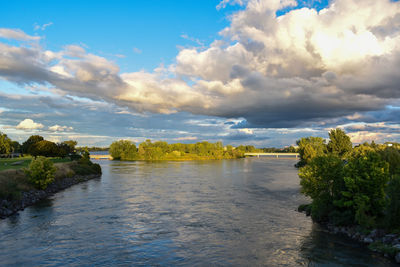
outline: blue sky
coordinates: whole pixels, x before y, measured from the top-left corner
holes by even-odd
[[[229,25],[228,15],[241,7],[236,5],[220,10],[215,9],[219,2],[215,0],[205,1],[192,1],[182,0],[164,1],[160,0],[138,1],[86,1],[52,1],[6,1],[0,10],[1,26],[5,28],[20,29],[31,35],[44,35],[46,48],[58,50],[67,44],[75,44],[84,46],[88,51],[115,60],[119,65],[122,71],[137,71],[142,69],[151,70],[161,63],[169,64],[173,62],[178,50],[178,46],[194,46],[199,44],[181,37],[185,35],[193,39],[197,39],[206,45],[216,39],[219,31]],[[34,30],[36,25],[42,26],[51,23],[45,30]],[[112,56],[119,55],[127,56],[123,59]],[[134,52],[134,48],[138,48],[141,52]]]
[[[31,134],[40,134],[53,141],[76,139],[82,145],[108,145],[114,140],[122,138],[140,142],[148,138],[173,142],[222,141],[226,144],[253,144],[260,147],[292,145],[300,137],[314,135],[326,137],[329,129],[339,127],[345,129],[356,143],[374,140],[378,142],[400,141],[398,72],[400,57],[399,2],[387,0],[378,1],[366,0],[313,0],[260,0],[170,1],[153,0],[149,1],[10,1],[1,3],[0,20],[0,130],[16,140],[23,141]]]

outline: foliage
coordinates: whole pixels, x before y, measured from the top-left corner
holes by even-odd
[[[7,137],[7,135],[0,132],[0,154],[8,154],[12,152],[12,144],[11,140]]]
[[[77,141],[73,140],[67,140],[69,141],[65,141],[61,143],[67,145],[70,149],[69,148],[70,152],[74,152],[75,150],[76,144],[77,146]]]
[[[300,155],[300,160],[298,164],[296,165],[299,167],[305,166],[306,164],[310,163],[313,158],[325,155],[327,150],[326,144],[324,139],[320,137],[314,137],[310,137],[302,138],[296,142],[298,146],[298,152]]]
[[[6,199],[10,200],[19,199],[21,195],[21,191],[27,191],[31,189],[32,189],[32,187],[29,183],[23,171],[17,170],[6,170],[8,171],[4,171],[0,172],[0,199]]]
[[[313,201],[311,211],[313,219],[317,221],[325,221],[329,220],[329,214],[335,209],[334,202],[342,198],[341,192],[344,190],[343,171],[343,162],[338,156],[330,154],[332,155],[320,156],[315,158],[306,166],[300,169],[299,174],[302,193],[312,198]]]
[[[136,145],[131,142],[132,141],[126,140],[120,140],[114,142],[110,145],[109,152],[113,159],[120,160],[132,160],[136,159],[138,154],[137,151]]]
[[[389,164],[383,160],[377,152],[371,152],[364,156],[359,156],[351,159],[344,169],[345,173],[343,178],[347,189],[342,192],[343,198],[335,204],[354,211],[355,217],[355,222],[360,225],[366,227],[373,227],[378,217],[383,215],[383,211],[386,203],[385,194],[385,188],[389,179]]]
[[[35,157],[39,156],[50,157],[54,157],[59,156],[59,150],[58,146],[54,143],[50,141],[44,140],[42,140],[30,146],[29,150],[28,150],[31,155]]]
[[[224,147],[221,142],[212,143],[206,142],[200,142],[193,144],[184,144],[180,143],[168,144],[167,142],[159,141],[153,143],[149,139],[139,145],[138,150],[133,143],[127,140],[120,140],[112,143],[109,150],[110,155],[115,159],[126,160],[181,160],[204,159],[213,159],[236,158],[243,157],[245,152],[254,151],[259,151],[253,146],[240,146],[235,149],[231,146]]]
[[[16,141],[12,141],[11,143],[12,149],[14,153],[22,153],[22,147],[20,143]]]
[[[386,146],[382,149],[378,150],[379,154],[381,155],[382,159],[389,163],[389,173],[392,175],[399,174],[400,176],[400,152],[399,148],[396,148],[392,146],[388,147],[389,146]]]
[[[391,178],[391,179],[387,188],[388,203],[387,207],[385,211],[385,223],[387,228],[393,230],[400,229],[400,175],[396,175]]]
[[[44,157],[39,157],[37,158],[32,160],[32,161],[28,168],[24,170],[28,178],[29,182],[33,184],[36,188],[41,189],[46,189],[48,185],[54,181],[54,180],[56,169],[53,164],[50,160]]]
[[[45,139],[41,136],[37,135],[31,135],[22,145],[22,149],[23,153],[27,153],[31,154],[30,151],[31,146],[32,146],[37,143],[44,140]]]
[[[312,198],[311,209],[311,217],[317,221],[326,221],[338,225],[358,225],[364,229],[385,225],[388,230],[400,230],[400,145],[394,143],[379,145],[373,142],[370,144],[366,143],[359,145],[352,149],[350,140],[342,130],[336,129],[329,132],[330,140],[327,147],[327,153],[317,156],[316,149],[310,149],[313,140],[304,138],[299,141],[299,150],[306,165],[299,170],[301,192]]]
[[[342,130],[338,128],[337,129],[333,129],[329,132],[329,136],[330,140],[327,146],[328,152],[337,155],[342,159],[347,158],[347,157],[350,153],[352,150],[352,143],[350,139],[343,130]]]

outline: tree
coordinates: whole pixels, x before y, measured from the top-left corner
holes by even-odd
[[[8,154],[12,152],[12,146],[11,141],[7,136],[7,135],[0,132],[0,154]]]
[[[22,145],[22,149],[23,153],[27,153],[31,154],[29,150],[30,150],[31,146],[39,142],[44,140],[45,139],[41,136],[37,135],[31,135]]]
[[[135,144],[128,140],[120,140],[112,143],[110,146],[109,152],[113,159],[120,160],[133,160],[137,158],[138,154],[137,149]]]
[[[36,157],[39,156],[50,157],[54,157],[58,156],[59,152],[58,148],[56,144],[50,141],[44,140],[42,140],[30,146],[29,152],[32,156]]]
[[[354,213],[354,219],[356,223],[367,228],[375,226],[376,221],[383,213],[386,203],[385,189],[389,180],[389,164],[383,160],[377,152],[369,152],[367,155],[351,158],[344,169],[344,180],[346,189],[342,193],[343,196],[341,200],[336,202],[337,206],[352,210]]]
[[[76,144],[77,146],[77,141],[73,140],[70,140],[62,142],[62,144],[65,144],[69,146],[70,147],[69,152],[70,153],[74,152],[75,150]]]
[[[72,151],[71,152],[71,147],[67,144],[63,142],[64,143],[58,143],[57,146],[57,156],[63,158],[64,158],[69,155]]]
[[[12,149],[14,153],[20,153],[22,152],[22,148],[21,144],[18,143],[20,142],[14,141],[11,142]]]
[[[296,142],[298,146],[298,151],[300,155],[300,162],[296,165],[299,167],[303,166],[311,162],[312,159],[316,157],[325,155],[327,150],[326,146],[325,141],[323,138],[319,137],[315,137],[309,136],[311,137],[302,138]]]
[[[310,163],[303,167],[299,171],[300,182],[301,188],[301,192],[312,199],[312,205],[311,214],[313,219],[317,221],[325,221],[329,220],[331,215],[335,208],[334,203],[342,198],[342,192],[345,188],[343,177],[343,169],[344,165],[341,159],[335,155],[331,154],[329,155],[321,156],[313,158]]]
[[[328,152],[332,153],[339,156],[341,159],[345,158],[349,155],[352,150],[352,143],[349,137],[350,136],[347,136],[345,132],[339,128],[335,129],[333,129],[329,132],[329,136],[330,140],[327,146]]]

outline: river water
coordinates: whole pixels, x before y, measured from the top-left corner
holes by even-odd
[[[235,160],[171,162],[125,162],[99,161],[103,170],[103,177],[71,187],[36,205],[28,208],[16,215],[0,221],[0,266],[7,266],[133,266],[208,266],[212,265],[221,266],[388,266],[395,265],[388,260],[371,254],[365,247],[345,237],[332,235],[311,222],[310,218],[296,211],[297,206],[308,201],[299,192],[299,182],[293,159],[248,158]]]

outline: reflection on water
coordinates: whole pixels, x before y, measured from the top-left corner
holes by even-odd
[[[74,186],[14,216],[0,222],[0,265],[39,265],[43,266],[66,265],[186,265],[213,265],[318,266],[387,266],[392,263],[384,259],[371,255],[364,247],[345,238],[331,235],[311,223],[310,219],[295,211],[298,205],[307,201],[299,193],[297,171],[294,167],[294,159],[249,159],[214,161],[166,162],[119,162],[99,161],[103,169],[103,178]]]

